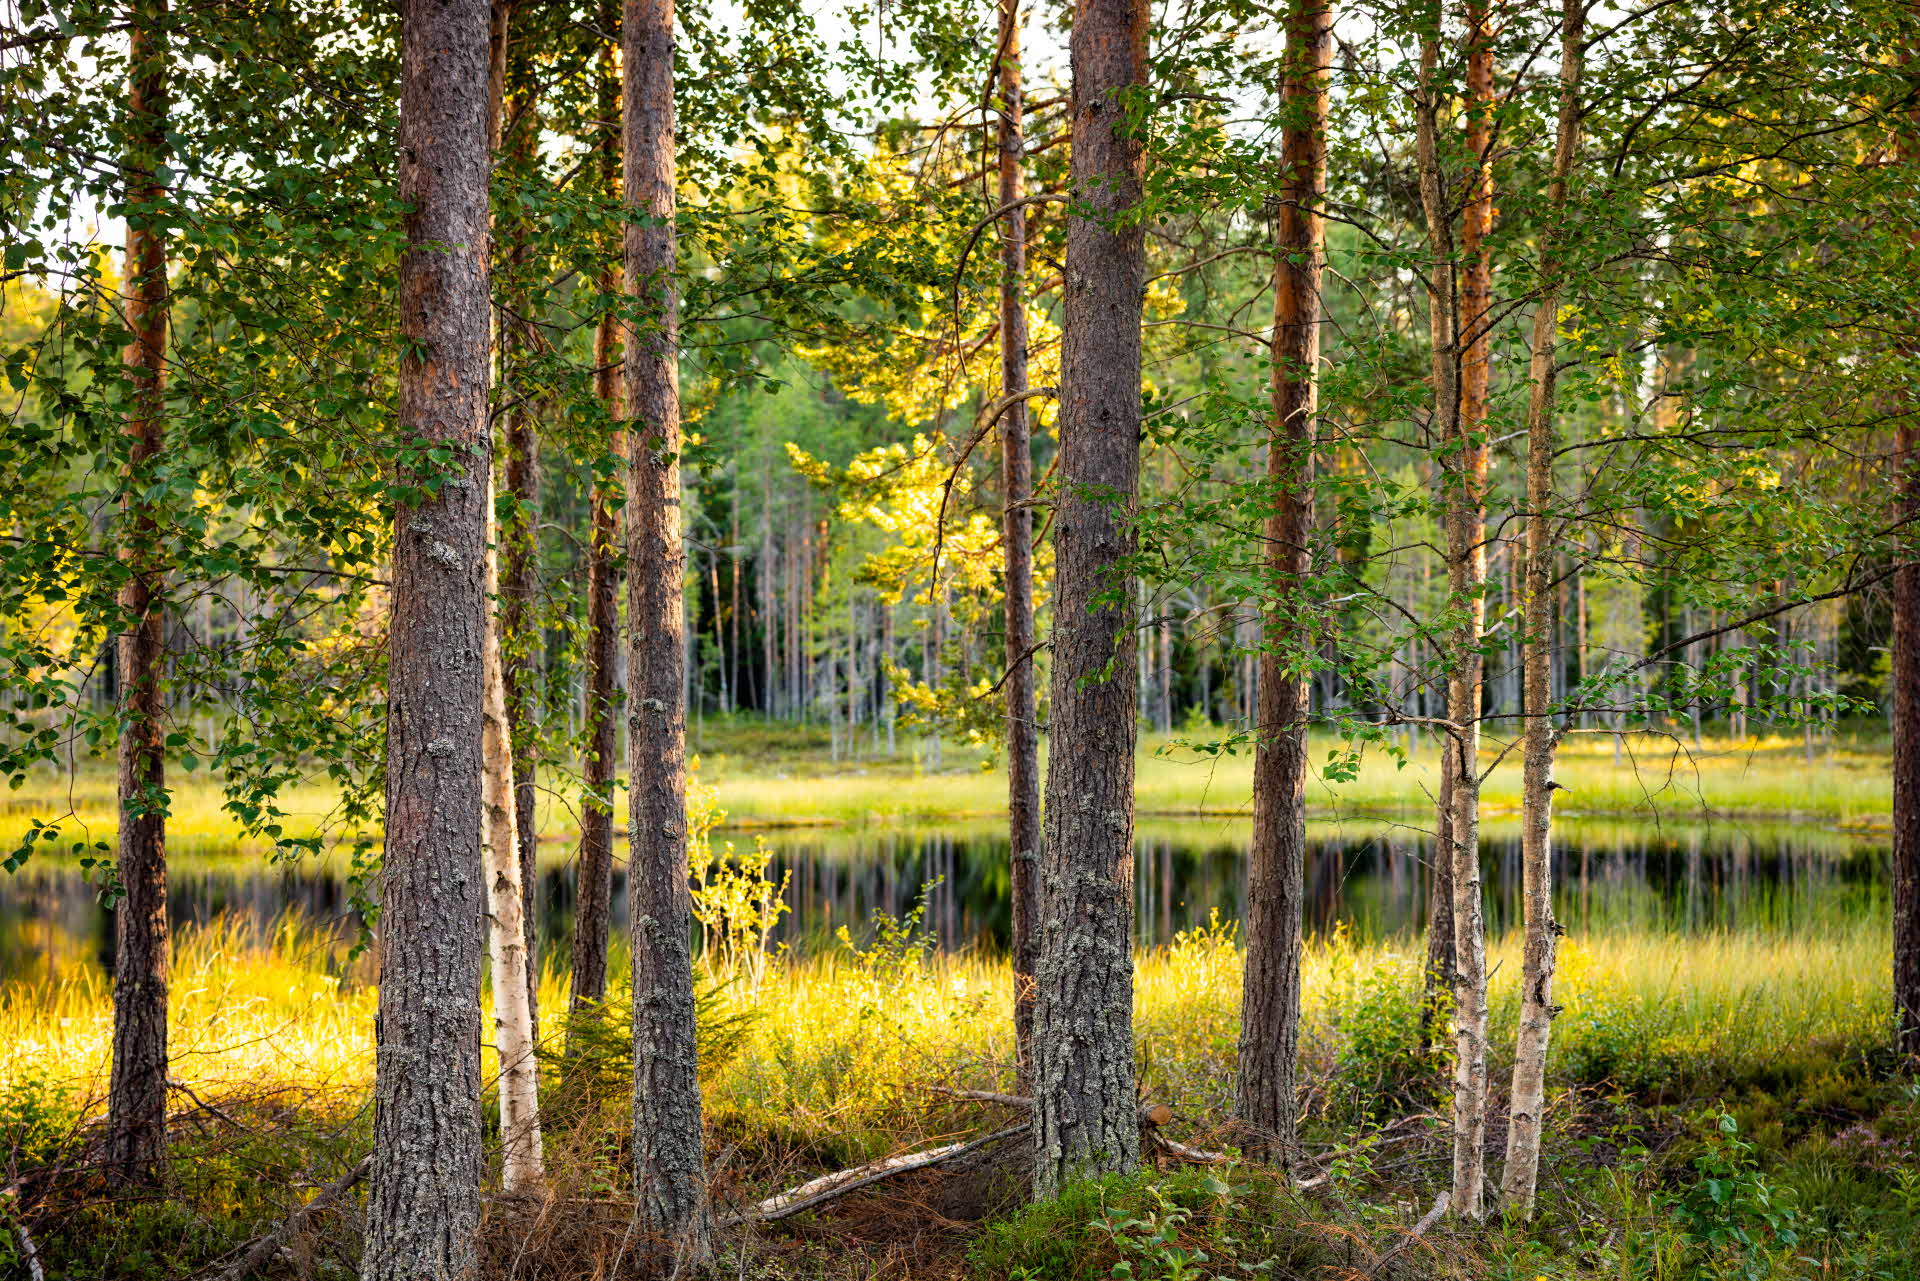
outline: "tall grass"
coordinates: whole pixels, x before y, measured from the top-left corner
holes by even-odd
[[[945,1101],[938,1087],[1012,1089],[1010,973],[1002,961],[974,954],[940,955],[897,933],[879,945],[775,963],[756,989],[740,980],[720,986],[715,1011],[743,1017],[734,1051],[708,1071],[708,1111],[732,1141],[778,1148],[813,1165],[852,1161],[913,1139],[975,1126],[978,1109]],[[1558,1080],[1668,1097],[1703,1097],[1752,1084],[1776,1089],[1884,1047],[1890,1018],[1886,930],[1876,924],[1814,935],[1637,933],[1565,940],[1552,1057]],[[289,924],[259,933],[225,921],[183,932],[176,946],[172,999],[172,1075],[203,1096],[278,1089],[323,1114],[348,1115],[364,1105],[372,1079],[374,996],[367,957],[352,958],[336,939]],[[1339,932],[1310,941],[1305,954],[1303,1051],[1313,1110],[1333,1122],[1415,1106],[1440,1072],[1419,1031],[1421,959],[1412,945],[1360,943]],[[1231,926],[1192,931],[1138,958],[1135,998],[1143,1090],[1193,1118],[1224,1117],[1232,1090],[1241,954]],[[0,1101],[53,1093],[81,1112],[104,1098],[111,1033],[110,984],[96,969],[0,987]],[[1496,1081],[1517,1010],[1518,941],[1508,937],[1491,948]],[[551,972],[543,984],[542,1009],[564,1008],[564,984]]]

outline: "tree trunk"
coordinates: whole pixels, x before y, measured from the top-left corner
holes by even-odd
[[[1441,992],[1451,992],[1455,967],[1455,930],[1453,914],[1451,812],[1457,758],[1443,738],[1433,860],[1430,871],[1425,990],[1421,1016],[1424,1044],[1436,1044],[1433,1032],[1437,1013],[1442,1007]]]
[[[1302,665],[1315,643],[1302,584],[1310,572],[1310,543],[1315,518],[1314,469],[1325,223],[1319,208],[1325,187],[1327,91],[1332,25],[1329,0],[1295,0],[1288,10],[1283,93],[1282,192],[1275,237],[1272,408],[1267,464],[1271,506],[1266,521],[1267,606],[1258,680],[1260,711],[1254,770],[1254,826],[1247,887],[1247,955],[1241,1005],[1236,1111],[1248,1157],[1291,1168],[1297,1139],[1297,1070],[1309,692]]]
[[[640,1230],[664,1241],[673,1271],[702,1268],[710,1260],[712,1223],[705,1174],[691,955],[685,795],[684,554],[681,511],[675,211],[674,13],[672,0],[626,0],[624,12],[624,200],[641,219],[625,227],[625,291],[641,320],[625,349],[627,401],[632,423],[627,509],[630,650],[629,757],[630,790],[629,904],[633,942],[634,1146]]]
[[[504,1191],[514,1194],[536,1189],[543,1178],[532,991],[525,940],[523,885],[512,761],[512,746],[501,640],[503,626],[487,626],[483,643],[484,717],[483,738],[485,822],[482,831],[482,856],[488,887],[488,947],[492,978],[495,1043],[500,1063],[499,1089]],[[487,559],[488,597],[498,598],[497,561],[491,555]],[[489,485],[487,511],[494,509]]]
[[[584,793],[572,955],[571,1009],[577,1014],[606,999],[613,847],[613,791],[619,699],[617,662],[618,590],[616,515],[607,484],[596,482],[591,495],[588,583],[587,693],[585,707],[588,733],[582,766]],[[607,197],[617,195],[619,182],[618,125],[619,89],[612,44],[602,48],[599,72],[598,107],[604,129],[599,150],[600,182]],[[595,391],[613,421],[624,419],[618,364],[621,346],[617,318],[610,312],[600,318],[595,335]],[[599,275],[599,292],[611,298],[620,283],[611,264]],[[615,430],[609,452],[618,460],[625,460],[624,433]],[[618,20],[610,3],[603,7],[603,21],[610,30]]]
[[[1892,693],[1893,777],[1893,981],[1897,1048],[1905,1056],[1920,1056],[1920,562],[1913,553],[1913,522],[1920,521],[1920,432],[1910,403],[1905,413],[1896,415],[1895,472],[1897,514],[1907,525],[1892,582],[1893,629],[1890,658]],[[1920,164],[1920,113],[1909,113],[1908,129],[1899,136],[1900,159],[1909,165]],[[1920,59],[1920,41],[1913,41],[1903,53],[1909,66]]]
[[[1005,648],[1009,669],[1005,687],[1009,799],[1011,942],[1019,1093],[1030,1093],[1036,946],[1033,917],[1037,896],[1037,864],[1041,840],[1037,716],[1032,656],[1035,635],[1032,568],[1032,472],[1029,406],[1023,401],[1010,404],[1000,421],[1004,486]],[[1014,210],[1002,220],[1000,301],[1001,395],[1016,396],[1028,391],[1028,327],[1025,306],[1026,273],[1025,210]],[[1023,196],[1023,96],[1019,0],[1000,0],[999,203],[1005,208]]]
[[[1034,1195],[1049,1199],[1075,1179],[1134,1169],[1140,1157],[1132,1037],[1132,833],[1136,706],[1131,675],[1137,641],[1126,607],[1110,604],[1132,545],[1131,517],[1137,497],[1144,239],[1141,226],[1123,221],[1142,196],[1144,146],[1126,131],[1122,95],[1145,84],[1148,8],[1144,0],[1078,0],[1072,32],[1073,108],[1071,179],[1076,211],[1068,221],[1059,431],[1061,492],[1055,523],[1056,585],[1050,728],[1034,1038]]]
[[[1450,598],[1463,617],[1443,646],[1448,680],[1446,750],[1455,756],[1448,835],[1451,844],[1454,909],[1454,1025],[1456,1046],[1452,1209],[1463,1218],[1478,1219],[1483,1214],[1487,993],[1478,847],[1478,755],[1481,673],[1478,649],[1484,625],[1484,501],[1487,460],[1484,433],[1468,434],[1461,414],[1462,368],[1453,238],[1440,149],[1439,105],[1433,80],[1438,59],[1437,34],[1423,39],[1416,119],[1420,197],[1428,228],[1435,442],[1452,445],[1441,481]]]
[[[488,382],[488,7],[484,0],[408,0],[403,6],[399,195],[409,208],[399,279],[403,336],[398,413],[401,439],[450,449],[453,475],[431,493],[419,489],[396,508],[390,619],[385,854],[380,922],[381,966],[372,1178],[363,1272],[368,1281],[403,1281],[470,1274],[475,1268],[481,1167],[479,995],[484,903],[481,863],[483,650],[487,602],[485,572],[490,464],[486,398]]]
[[[165,0],[149,0],[138,7],[129,37],[128,168],[125,315],[132,338],[122,354],[133,392],[124,430],[129,449],[120,546],[130,573],[118,596],[127,630],[116,641],[122,731],[117,751],[120,821],[116,864],[123,895],[114,910],[113,1035],[108,1125],[108,1160],[114,1179],[137,1186],[158,1182],[166,1159],[169,944],[165,848],[164,693],[160,683],[164,658],[164,588],[155,511],[138,495],[149,485],[164,443],[165,364],[170,308],[164,231],[151,220],[167,192],[152,174],[167,156],[168,97]]]
[[[1548,219],[1540,234],[1541,294],[1533,322],[1528,416],[1524,666],[1525,725],[1522,842],[1525,934],[1521,997],[1502,1195],[1506,1210],[1527,1219],[1532,1215],[1539,1157],[1547,1053],[1554,1008],[1552,998],[1559,926],[1553,915],[1550,855],[1553,774],[1558,735],[1550,715],[1553,653],[1552,534],[1549,509],[1553,499],[1557,320],[1564,273],[1560,252],[1570,176],[1577,144],[1582,35],[1587,0],[1565,0],[1562,33],[1561,89],[1554,160],[1548,190]]]
[[[538,593],[537,540],[539,489],[539,443],[532,411],[524,404],[506,418],[506,484],[516,503],[516,519],[503,530],[506,559],[500,597],[500,623],[507,646],[503,669],[504,695],[510,751],[509,768],[515,794],[514,808],[522,899],[523,948],[533,1032],[538,1039],[538,989],[540,966],[538,949],[536,769],[533,742],[536,731],[533,703],[538,673],[539,626],[530,620]],[[519,323],[509,318],[508,327],[517,329]],[[530,135],[534,127],[529,123],[523,127]]]

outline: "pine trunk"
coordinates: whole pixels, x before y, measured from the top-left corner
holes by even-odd
[[[586,717],[587,737],[582,766],[584,798],[571,965],[571,1009],[577,1014],[604,1001],[606,993],[613,855],[612,789],[615,773],[618,720],[618,590],[616,514],[607,485],[595,482],[590,501]],[[601,189],[609,198],[617,195],[619,178],[618,125],[619,85],[611,43],[601,51],[598,104],[604,130],[599,155]],[[601,316],[595,335],[596,394],[613,421],[622,420],[619,323],[612,313]],[[617,274],[610,268],[599,277],[599,290],[610,298],[619,286]],[[613,432],[609,453],[624,462],[624,432]],[[609,29],[616,20],[608,4],[602,14]]]
[[[1247,886],[1247,955],[1241,1005],[1236,1111],[1246,1155],[1290,1168],[1297,1143],[1297,1080],[1309,685],[1302,672],[1314,639],[1302,586],[1310,570],[1310,544],[1315,517],[1314,482],[1325,225],[1320,206],[1326,175],[1327,72],[1331,50],[1331,11],[1328,0],[1295,0],[1288,13],[1283,96],[1282,192],[1275,237],[1272,403],[1267,469],[1271,506],[1266,521],[1267,607],[1258,676],[1260,728],[1254,764],[1254,827]]]
[[[152,175],[167,156],[168,97],[167,57],[162,26],[169,15],[165,0],[150,0],[138,7],[130,35],[127,115],[129,136],[125,315],[132,337],[123,354],[133,394],[125,426],[128,454],[120,546],[130,572],[117,600],[128,629],[117,638],[121,731],[117,752],[120,820],[116,870],[124,893],[114,910],[113,1035],[107,1142],[109,1168],[117,1182],[148,1185],[160,1179],[166,1159],[169,952],[165,839],[164,692],[161,687],[165,627],[163,567],[158,561],[156,512],[141,498],[164,447],[165,366],[170,306],[164,233],[152,220],[167,192]]]
[[[1000,421],[1004,486],[1005,648],[1009,669],[1005,685],[1009,799],[1011,942],[1019,1091],[1031,1089],[1036,942],[1033,917],[1037,898],[1037,864],[1041,840],[1037,715],[1032,652],[1035,632],[1032,569],[1032,472],[1029,405],[1025,400],[1009,405]],[[1003,217],[1001,231],[1000,331],[1002,396],[1017,396],[1028,391],[1028,328],[1026,312],[1026,212],[1019,208]],[[999,204],[1005,209],[1023,197],[1023,96],[1019,0],[1000,0]]]
[[[1920,514],[1920,430],[1911,410],[1896,416],[1894,460],[1897,515],[1908,528],[1893,576],[1891,664],[1893,761],[1892,802],[1893,894],[1893,986],[1897,1049],[1907,1057],[1920,1056],[1920,562],[1913,553],[1912,532]],[[1920,164],[1920,111],[1911,111],[1899,142],[1900,160],[1909,165]],[[1920,60],[1920,39],[1902,52],[1909,65]],[[1909,355],[1920,346],[1908,340]]]
[[[629,906],[633,941],[634,1142],[639,1228],[664,1243],[671,1271],[703,1268],[711,1257],[712,1222],[705,1173],[691,956],[685,789],[684,545],[682,541],[675,212],[674,12],[672,0],[626,0],[623,19],[624,135],[624,200],[639,219],[625,227],[625,292],[640,318],[626,348],[626,388],[631,430],[627,499],[630,790]]]
[[[373,1281],[463,1276],[475,1271],[481,1166],[479,994],[485,903],[481,864],[483,683],[489,459],[486,393],[488,384],[488,6],[484,0],[407,0],[402,11],[402,87],[399,194],[409,208],[399,279],[404,352],[399,371],[398,427],[403,441],[450,449],[454,474],[431,493],[419,492],[395,510],[389,650],[386,835],[380,922],[381,963],[373,1156],[363,1276]]]
[[[1131,519],[1137,496],[1144,236],[1126,217],[1142,196],[1144,147],[1126,128],[1123,96],[1145,84],[1148,10],[1145,0],[1078,0],[1071,37],[1073,108],[1071,178],[1074,202],[1067,233],[1060,416],[1060,496],[1055,525],[1056,579],[1050,726],[1034,1036],[1034,1192],[1045,1200],[1076,1179],[1134,1169],[1140,1160],[1132,1029],[1132,833],[1136,707],[1132,673],[1138,641],[1126,607],[1110,604],[1133,546]]]

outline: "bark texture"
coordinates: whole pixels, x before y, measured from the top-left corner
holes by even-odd
[[[1436,811],[1435,841],[1427,899],[1427,935],[1425,991],[1422,1012],[1423,1043],[1433,1046],[1439,1041],[1435,1034],[1439,1012],[1450,1004],[1454,970],[1454,926],[1452,904],[1452,862],[1451,813],[1455,754],[1446,749],[1443,741]]]
[[[1920,433],[1914,420],[1917,407],[1911,404],[1896,419],[1894,468],[1896,514],[1907,523],[1908,541],[1893,575],[1891,662],[1893,758],[1893,980],[1897,1049],[1906,1056],[1920,1056],[1920,564],[1912,550],[1913,529],[1920,520]],[[1908,165],[1920,164],[1920,109],[1908,113],[1908,128],[1899,139],[1900,159]],[[1902,53],[1909,69],[1920,61],[1920,38],[1914,39]],[[1920,4],[1914,4],[1916,21],[1920,23]]]
[[[1331,50],[1331,10],[1327,0],[1295,0],[1288,10],[1283,93],[1282,193],[1275,234],[1272,407],[1267,466],[1271,507],[1265,524],[1268,606],[1258,677],[1259,716],[1254,771],[1254,823],[1247,887],[1247,954],[1241,1006],[1236,1112],[1247,1156],[1290,1168],[1297,1140],[1297,1057],[1300,1010],[1301,915],[1304,886],[1306,743],[1310,688],[1304,663],[1314,644],[1302,587],[1310,570],[1309,544],[1314,522],[1314,469],[1325,225],[1320,209],[1326,174],[1327,75]]]
[[[1121,568],[1132,544],[1131,518],[1137,492],[1144,240],[1141,227],[1124,219],[1141,198],[1144,148],[1125,120],[1126,91],[1145,83],[1148,11],[1145,0],[1078,0],[1072,31],[1072,199],[1066,251],[1059,460],[1061,495],[1055,521],[1056,585],[1050,724],[1034,1031],[1035,1196],[1048,1199],[1073,1180],[1137,1167],[1139,1144],[1133,1056],[1131,926],[1136,637]]]
[[[114,911],[113,1035],[107,1143],[109,1168],[115,1180],[139,1186],[157,1181],[165,1166],[168,1041],[169,940],[165,849],[164,694],[160,684],[164,655],[164,584],[155,512],[137,496],[150,482],[164,445],[165,364],[170,310],[165,235],[151,221],[167,192],[151,177],[167,155],[168,96],[164,0],[139,4],[129,35],[128,184],[125,315],[132,338],[122,354],[132,393],[124,432],[128,439],[128,467],[120,546],[130,574],[117,599],[129,627],[117,640],[121,733],[117,749],[119,809],[117,871],[124,894]]]
[[[583,804],[571,968],[571,1007],[576,1014],[605,1000],[612,878],[613,816],[611,797],[614,775],[619,702],[617,652],[619,574],[617,569],[616,514],[610,486],[597,483],[592,490],[588,575],[587,681],[585,711],[588,734],[582,769],[587,796]],[[604,194],[615,197],[619,189],[619,82],[610,43],[603,48],[599,71],[598,102],[604,129],[599,150],[599,176]],[[600,318],[595,335],[596,393],[613,421],[624,418],[619,361],[621,347],[617,319],[610,313]],[[620,283],[610,267],[599,279],[600,292],[611,297]],[[611,443],[613,456],[624,460],[623,433],[615,430]],[[618,20],[609,4],[602,14],[609,31]]]
[[[1478,844],[1478,749],[1482,664],[1477,652],[1484,627],[1486,453],[1484,431],[1468,431],[1461,412],[1460,304],[1450,209],[1440,149],[1439,105],[1434,79],[1438,59],[1437,34],[1423,40],[1416,108],[1416,146],[1420,196],[1428,230],[1432,376],[1435,398],[1431,435],[1443,457],[1442,497],[1449,593],[1462,618],[1443,644],[1448,681],[1448,729],[1444,749],[1454,757],[1446,835],[1450,845],[1454,925],[1453,1012],[1455,1045],[1453,1185],[1450,1202],[1454,1213],[1473,1221],[1483,1216],[1484,1155],[1487,1091],[1486,1044],[1487,1004],[1485,954]]]
[[[1009,405],[1000,419],[1004,489],[1005,646],[1009,670],[1005,686],[1009,799],[1011,940],[1017,1059],[1021,1092],[1030,1089],[1035,991],[1037,868],[1042,836],[1034,669],[1031,657],[1034,641],[1032,557],[1032,474],[1029,406],[1023,399]],[[1000,302],[1001,392],[1005,398],[1028,392],[1028,325],[1026,313],[1026,210],[1012,208],[1023,196],[1023,96],[1019,0],[1000,0],[1000,117],[998,126],[999,202],[1011,212],[1002,220]]]
[[[514,791],[515,846],[520,864],[522,948],[533,1037],[538,1039],[537,824],[533,704],[539,631],[532,621],[538,595],[537,538],[540,478],[537,399],[520,382],[519,374],[535,347],[536,337],[525,317],[532,314],[533,302],[523,286],[516,286],[499,327],[504,346],[498,362],[509,403],[504,412],[505,488],[515,501],[515,518],[496,531],[497,554],[501,559],[497,617],[502,635],[502,682],[510,750],[507,765]],[[514,91],[513,134],[505,143],[510,165],[523,174],[534,170],[539,126],[525,58],[508,69],[523,85]],[[508,266],[516,279],[525,270],[532,230],[523,216],[515,216],[508,225]]]
[[[398,288],[406,348],[399,370],[399,428],[404,440],[446,446],[455,455],[445,484],[396,509],[390,628],[386,831],[380,928],[381,969],[372,1179],[362,1276],[369,1281],[416,1281],[467,1276],[475,1270],[481,1168],[479,991],[485,905],[481,863],[483,649],[487,603],[485,575],[490,464],[486,398],[488,383],[488,6],[484,0],[408,0],[403,6],[399,193],[410,209]]]
[[[1525,712],[1522,851],[1524,892],[1524,949],[1519,1020],[1502,1191],[1505,1212],[1531,1218],[1539,1160],[1546,1067],[1552,1019],[1557,1011],[1552,1002],[1559,927],[1552,910],[1551,841],[1553,775],[1558,735],[1551,716],[1554,621],[1551,566],[1554,552],[1552,525],[1557,323],[1564,273],[1561,252],[1570,177],[1578,141],[1581,43],[1587,0],[1566,0],[1563,19],[1560,96],[1555,152],[1548,190],[1548,219],[1540,234],[1541,296],[1533,319],[1528,417],[1526,550],[1523,651]]]
[[[533,987],[528,963],[516,791],[513,777],[511,732],[501,639],[503,627],[489,625],[483,641],[484,717],[483,746],[485,768],[482,848],[488,895],[488,947],[492,978],[494,1042],[500,1061],[499,1091],[503,1189],[510,1194],[535,1191],[544,1178],[538,1099],[537,1037],[533,1025]],[[488,597],[498,597],[496,558],[487,558]],[[489,485],[488,513],[493,510]]]
[[[691,956],[685,789],[685,665],[680,450],[675,214],[674,15],[672,0],[626,0],[623,19],[624,195],[629,210],[642,217],[625,228],[625,289],[643,320],[628,337],[625,372],[631,432],[627,498],[630,788],[629,904],[633,938],[634,1098],[635,1160],[640,1227],[660,1240],[663,1267],[675,1272],[704,1267],[711,1257],[712,1221],[705,1175]]]

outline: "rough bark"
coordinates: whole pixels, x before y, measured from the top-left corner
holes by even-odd
[[[1125,220],[1142,195],[1144,148],[1124,120],[1127,91],[1145,84],[1148,9],[1145,0],[1078,0],[1071,36],[1073,141],[1066,263],[1059,433],[1061,493],[1055,520],[1056,582],[1050,726],[1034,1032],[1035,1196],[1048,1199],[1074,1179],[1133,1169],[1140,1159],[1133,1058],[1131,933],[1133,792],[1136,713],[1133,671],[1137,640],[1127,605],[1123,561],[1133,547],[1131,520],[1137,492],[1144,240],[1141,227]]]
[[[1540,297],[1533,320],[1528,415],[1526,550],[1523,651],[1525,712],[1523,782],[1524,947],[1521,994],[1502,1196],[1507,1213],[1531,1218],[1538,1169],[1547,1056],[1554,1007],[1552,1000],[1559,926],[1553,915],[1550,853],[1553,774],[1558,735],[1550,713],[1553,662],[1552,523],[1557,323],[1565,270],[1559,253],[1578,134],[1582,35],[1587,0],[1565,0],[1563,18],[1560,98],[1554,157],[1548,189],[1548,217],[1540,236]]]
[[[1036,945],[1033,919],[1037,895],[1037,863],[1041,841],[1038,739],[1033,662],[1034,632],[1032,561],[1032,473],[1029,406],[1024,399],[1010,404],[1000,418],[1004,490],[1005,646],[1009,670],[1005,686],[1009,800],[1011,941],[1017,1062],[1021,1091],[1030,1088]],[[1026,312],[1026,210],[1017,208],[1002,220],[1000,302],[1001,396],[1020,396],[1028,391],[1028,326]],[[999,200],[1001,208],[1012,208],[1023,196],[1023,97],[1019,0],[1000,0],[1000,116],[998,128]]]
[[[380,923],[381,960],[372,1182],[362,1274],[369,1281],[410,1281],[467,1275],[475,1269],[481,1168],[479,988],[485,906],[481,863],[483,650],[487,601],[485,575],[490,457],[488,433],[488,6],[484,0],[408,0],[403,6],[399,195],[409,208],[398,284],[405,347],[399,370],[398,425],[403,441],[448,448],[451,473],[434,492],[417,492],[396,508],[390,615],[386,830]]]
[[[1454,1034],[1455,1038],[1453,1212],[1470,1220],[1482,1217],[1487,1086],[1486,1051],[1486,970],[1478,843],[1478,755],[1481,671],[1478,649],[1484,626],[1486,453],[1484,433],[1467,433],[1462,417],[1459,307],[1451,217],[1440,152],[1439,104],[1434,79],[1438,58],[1437,33],[1423,40],[1416,110],[1416,141],[1420,196],[1428,230],[1432,373],[1435,400],[1431,435],[1440,448],[1449,596],[1462,618],[1441,646],[1448,676],[1446,750],[1455,757],[1447,832],[1451,845],[1454,939]]]
[[[488,948],[492,979],[494,1042],[498,1056],[503,1189],[509,1193],[533,1192],[544,1179],[538,1101],[538,1071],[531,976],[526,953],[522,872],[512,764],[512,745],[501,638],[504,627],[488,625],[483,640],[484,722],[483,739],[485,820],[482,830],[482,858],[488,890]],[[491,554],[486,560],[488,598],[498,598],[497,561]],[[488,514],[494,510],[489,486]]]
[[[1304,660],[1314,643],[1304,592],[1315,509],[1313,488],[1325,227],[1319,208],[1325,187],[1327,88],[1332,26],[1328,0],[1295,0],[1288,10],[1283,93],[1282,191],[1276,226],[1270,424],[1267,470],[1271,506],[1265,526],[1267,606],[1259,668],[1259,729],[1254,766],[1254,823],[1247,887],[1247,953],[1241,1005],[1236,1111],[1247,1156],[1292,1168],[1297,1140],[1297,1071],[1309,696]]]
[[[1893,783],[1893,986],[1897,1049],[1906,1056],[1920,1056],[1920,565],[1909,542],[1901,551],[1892,582],[1893,623],[1890,658],[1892,691]],[[1916,425],[1914,404],[1897,416],[1894,462],[1896,515],[1907,523],[1909,541],[1920,516],[1920,430]],[[1899,141],[1900,160],[1909,165],[1920,164],[1920,110],[1914,110]],[[1905,64],[1911,69],[1920,59],[1920,38],[1903,50]],[[1911,6],[1920,20],[1920,3]]]
[[[675,212],[674,13],[672,0],[626,0],[623,19],[624,199],[637,219],[625,228],[625,290],[642,320],[628,337],[625,372],[631,432],[627,498],[628,591],[630,642],[629,760],[630,788],[629,904],[633,938],[634,1126],[639,1225],[661,1241],[673,1271],[703,1267],[711,1257],[712,1222],[705,1175],[691,958],[685,798],[685,656],[681,508]]]
[[[165,364],[170,309],[164,232],[152,223],[152,211],[167,195],[152,175],[167,155],[168,90],[164,0],[149,0],[138,7],[129,35],[128,184],[125,315],[132,338],[122,354],[132,393],[124,430],[129,448],[120,550],[129,572],[117,602],[129,625],[117,640],[121,733],[117,751],[120,821],[116,866],[123,894],[114,912],[113,1035],[108,1125],[108,1161],[115,1180],[137,1185],[156,1182],[164,1169],[168,1031],[169,944],[165,847],[164,694],[160,684],[164,654],[164,571],[159,559],[156,512],[140,498],[164,449]]]
[[[571,966],[571,1007],[576,1014],[605,1000],[612,877],[613,819],[611,795],[614,776],[619,699],[617,662],[618,590],[616,514],[610,485],[596,483],[592,492],[589,542],[586,719],[588,731],[582,769],[586,795],[583,806]],[[619,180],[618,124],[619,94],[612,44],[601,51],[598,102],[605,131],[600,144],[599,175],[605,195],[617,196]],[[595,341],[596,393],[614,421],[624,417],[618,361],[621,347],[617,319],[610,312],[599,319]],[[611,297],[620,283],[610,266],[599,278],[600,292]],[[613,457],[625,461],[624,433],[615,430],[610,444]],[[610,4],[603,13],[610,29],[616,20]]]

